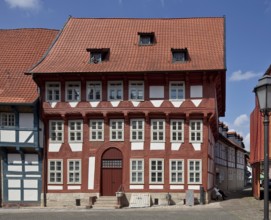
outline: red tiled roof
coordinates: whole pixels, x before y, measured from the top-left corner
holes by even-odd
[[[189,18],[167,19],[102,19],[80,18],[70,18],[65,26],[59,38],[45,59],[30,72],[34,73],[54,73],[77,72],[121,72],[176,71],[203,70],[225,70],[225,41],[224,18],[219,16],[218,18]],[[86,49],[110,48],[110,54],[109,61],[98,64],[89,64],[90,55]],[[191,60],[183,63],[172,63],[172,48],[177,49],[182,49],[187,48]],[[156,43],[151,46],[139,46],[139,37],[138,33],[153,33],[155,34]]]
[[[30,76],[26,76],[24,73],[32,67],[36,63],[40,60],[51,44],[56,36],[58,32],[57,30],[39,29],[15,29],[13,30],[0,30],[0,103],[32,103],[36,100],[38,96],[37,89],[36,85]]]

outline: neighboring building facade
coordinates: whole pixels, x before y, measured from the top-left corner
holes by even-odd
[[[218,137],[218,117],[225,115],[225,19],[221,18],[155,19],[86,19],[70,18],[47,55],[29,72],[40,89],[40,101],[45,132],[45,151],[44,158],[46,163],[44,167],[44,202],[46,206],[61,205],[75,205],[75,199],[81,199],[81,205],[88,204],[89,196],[114,196],[121,185],[129,202],[131,193],[151,193],[153,199],[163,200],[169,191],[172,196],[174,203],[184,198],[187,189],[195,190],[196,198],[202,185],[208,198],[215,181],[214,156],[215,141]]]
[[[253,194],[255,198],[259,199],[261,198],[260,191],[261,182],[260,181],[260,175],[264,173],[263,166],[264,168],[264,134],[263,117],[260,112],[259,108],[258,101],[255,96],[255,107],[250,116],[250,162],[252,169],[252,184]],[[265,74],[270,75],[271,75],[271,65],[270,65]],[[271,154],[270,153],[271,140],[269,137],[269,161],[270,161]],[[269,162],[269,176],[271,177],[270,167],[271,163]]]
[[[244,149],[243,138],[235,132],[229,132],[228,128],[225,124],[220,122],[219,125],[219,138],[215,148],[216,183],[220,189],[227,191],[236,191],[244,188],[246,180],[246,162],[245,158],[246,150]]]
[[[37,29],[16,29],[14,30],[0,30],[0,125],[1,176],[1,205],[4,206],[23,205],[23,206],[40,204],[41,197],[42,175],[42,148],[43,146],[42,139],[39,134],[43,124],[39,120],[39,111],[37,86],[30,76],[26,76],[24,73],[40,60],[56,36],[57,30]]]

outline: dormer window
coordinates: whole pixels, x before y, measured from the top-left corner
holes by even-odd
[[[90,52],[90,63],[96,64],[101,63],[105,61],[108,61],[109,59],[109,48],[99,49],[89,49],[88,47],[87,51]]]
[[[153,32],[149,33],[138,33],[138,34],[140,38],[139,39],[139,45],[153,45],[155,42],[155,36]]]
[[[183,62],[188,61],[188,52],[187,48],[183,48],[185,49],[171,49],[172,53],[172,59],[173,63],[178,62]]]

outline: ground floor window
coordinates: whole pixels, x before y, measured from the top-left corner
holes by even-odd
[[[63,176],[62,178],[63,170],[63,161],[61,160],[49,160],[49,170],[48,168],[49,176],[49,183],[54,184],[61,184],[63,181]]]
[[[130,164],[130,183],[136,184],[139,183],[141,184],[144,183],[144,160],[142,159],[131,159]]]
[[[197,184],[202,182],[202,169],[201,160],[197,159],[198,160],[188,160],[188,182],[191,183],[197,183]]]
[[[164,160],[162,159],[150,159],[150,183],[163,183],[164,181]]]
[[[173,184],[183,183],[184,181],[183,175],[184,173],[183,160],[176,160],[172,159],[171,161],[170,159],[170,183]]]
[[[80,184],[81,182],[81,160],[68,160],[68,183],[71,184]]]

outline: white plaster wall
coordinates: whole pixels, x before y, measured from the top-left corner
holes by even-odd
[[[131,150],[144,150],[144,142],[131,142]]]
[[[195,106],[196,107],[198,107],[200,104],[202,100],[200,99],[195,99],[191,100]]]
[[[192,143],[193,147],[196,151],[200,151],[201,149],[201,143]]]
[[[19,127],[22,128],[33,128],[34,126],[34,114],[32,113],[20,113],[19,116]]]
[[[97,102],[93,101],[94,102],[90,102],[91,107],[97,107],[100,102],[98,100]]]
[[[78,152],[82,151],[82,148],[83,144],[81,143],[69,143],[70,147],[73,152]]]
[[[132,189],[144,189],[144,185],[130,185],[129,188]]]
[[[160,107],[164,101],[165,100],[151,100],[151,104],[152,103],[154,107]]]
[[[24,181],[23,179],[24,187],[25,188],[38,188],[38,180],[31,180],[25,179]]]
[[[73,108],[77,106],[78,102],[69,102],[70,106]]]
[[[81,188],[81,186],[73,186],[69,185],[68,188],[68,190],[80,190]]]
[[[172,190],[177,189],[184,189],[184,185],[170,185],[170,189],[174,189]]]
[[[8,190],[8,200],[11,201],[20,201],[21,199],[21,190],[17,190],[13,189],[15,190]]]
[[[1,130],[0,135],[0,141],[3,142],[15,142],[16,140],[15,131],[7,130]]]
[[[24,190],[24,201],[38,201],[38,190]]]
[[[94,185],[95,169],[95,157],[89,157],[89,166],[88,181],[88,189],[94,189]]]
[[[200,189],[200,185],[188,185],[188,189],[195,190],[199,190]]]
[[[38,172],[39,170],[39,166],[30,166],[26,165],[25,167],[25,171],[28,172]]]
[[[26,141],[33,132],[34,131],[19,131],[19,142],[24,143],[25,143]],[[34,135],[32,135],[32,136],[27,142],[28,143],[34,143]]]
[[[110,101],[111,105],[114,107],[118,107],[118,106],[120,102],[121,101]]]
[[[165,187],[162,185],[149,185],[149,189],[162,189]]]
[[[9,179],[8,182],[8,188],[20,188],[21,186],[21,180],[11,179]]]
[[[172,101],[171,99],[171,103],[172,103],[175,108],[176,106],[176,108],[181,106],[184,101]]]
[[[171,150],[174,151],[178,151],[180,148],[182,144],[183,143],[171,143]]]
[[[48,185],[48,190],[63,190],[63,186],[58,186]]]
[[[59,151],[61,147],[62,143],[49,143],[49,146],[48,151],[51,152],[59,152]]]
[[[165,143],[160,143],[152,142],[150,146],[150,150],[165,150]]]

